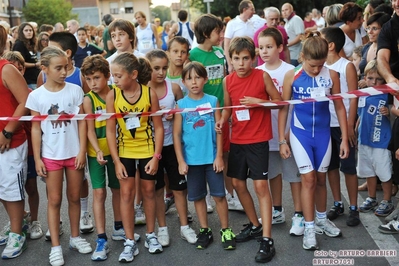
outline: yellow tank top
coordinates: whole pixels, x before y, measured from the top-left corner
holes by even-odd
[[[99,121],[94,119],[95,131],[98,140],[99,148],[103,151],[103,155],[106,156],[106,155],[110,155],[110,153],[106,139],[106,120]],[[91,91],[90,92],[85,95],[85,96],[90,98],[91,99],[92,107],[92,112],[96,114],[99,114],[106,113],[106,106],[105,101],[98,96],[95,92]],[[87,155],[91,157],[96,157],[97,155],[95,150],[91,144],[90,141],[87,141]]]
[[[128,118],[117,118],[117,145],[120,158],[143,159],[152,157],[154,153],[154,139],[152,122],[149,116],[143,116],[135,119],[139,119],[139,125],[133,128],[131,127],[133,121]],[[115,113],[138,112],[146,112],[151,110],[151,100],[149,87],[141,84],[141,94],[138,100],[132,104],[124,97],[122,91],[117,87],[114,88],[115,101],[114,102]]]

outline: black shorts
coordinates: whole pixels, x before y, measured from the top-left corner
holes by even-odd
[[[341,159],[339,156],[340,146],[342,141],[341,138],[342,133],[340,127],[330,127],[331,137],[331,146],[332,150],[330,164],[328,170],[334,170],[339,168],[344,174],[348,174],[353,175],[357,173],[356,164],[357,166],[356,157],[356,148],[349,145],[349,156],[345,159]]]
[[[230,148],[230,152],[228,158],[228,165],[227,176],[238,179],[242,180],[246,180],[248,177],[254,180],[268,180],[269,149],[269,144],[267,141],[265,142],[256,143],[252,144],[237,144],[231,143]]]
[[[169,182],[169,188],[172,190],[182,191],[187,189],[187,182],[185,176],[179,174],[177,158],[175,152],[173,144],[168,146],[164,146],[162,150],[162,159],[160,160],[157,175],[157,179],[164,179],[164,170],[166,171]]]

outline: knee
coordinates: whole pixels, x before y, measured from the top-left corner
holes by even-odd
[[[134,200],[134,194],[135,196],[134,190],[129,190],[123,191],[123,189],[120,193],[120,197],[122,201],[126,201],[126,202]]]
[[[254,190],[258,197],[262,197],[270,193],[267,179],[265,182],[256,182],[254,185]]]
[[[236,191],[237,192],[244,190],[248,189],[247,188],[246,185],[246,181],[239,180],[235,178],[232,179],[232,184],[234,188]]]
[[[106,190],[104,189],[95,189],[93,190],[94,200],[100,202],[105,202],[106,196]]]

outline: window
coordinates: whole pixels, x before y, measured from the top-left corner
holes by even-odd
[[[110,14],[119,14],[119,8],[118,3],[112,2],[110,4]]]
[[[133,6],[133,2],[125,2],[125,13],[134,13]]]

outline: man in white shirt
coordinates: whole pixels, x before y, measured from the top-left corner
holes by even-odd
[[[323,28],[325,27],[325,21],[323,17],[322,18],[321,14],[320,10],[319,10],[315,8],[312,11],[313,18],[313,22],[314,20],[317,26],[317,31],[319,31]]]

